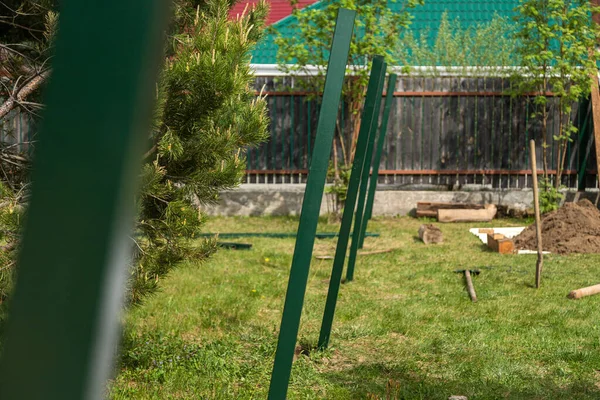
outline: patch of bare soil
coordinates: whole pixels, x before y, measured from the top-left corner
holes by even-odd
[[[559,209],[542,216],[542,234],[543,250],[559,254],[584,253],[600,253],[600,211],[590,200],[585,199],[575,203],[566,203]],[[515,248],[521,250],[537,250],[536,225],[532,224],[514,239]]]

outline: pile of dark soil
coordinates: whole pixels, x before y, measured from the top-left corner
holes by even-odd
[[[559,209],[542,216],[542,234],[543,250],[559,254],[582,253],[600,253],[600,210],[588,200],[582,200],[576,203],[566,203]],[[535,223],[525,229],[521,234],[514,238],[515,248],[521,250],[537,250],[537,244]]]

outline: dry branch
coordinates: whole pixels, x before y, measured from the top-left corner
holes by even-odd
[[[39,88],[40,85],[47,79],[50,74],[50,70],[45,70],[33,76],[20,87],[14,89],[12,94],[8,97],[0,107],[0,119],[4,118],[5,116],[21,102],[25,101],[26,98]]]

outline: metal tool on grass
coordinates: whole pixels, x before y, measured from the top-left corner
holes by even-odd
[[[252,248],[252,244],[245,243],[229,242],[217,242],[217,246],[228,249],[237,250],[248,250]]]
[[[464,273],[466,283],[468,292],[472,301],[473,302],[477,302],[477,298],[472,281],[472,279],[471,275],[478,275],[480,274],[480,270],[476,269],[474,270],[470,270],[467,269],[463,270],[456,270],[453,272],[458,273]]]

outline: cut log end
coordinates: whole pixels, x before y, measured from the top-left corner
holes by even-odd
[[[418,233],[420,239],[426,244],[432,244],[443,243],[443,235],[440,229],[436,226],[432,224],[424,224],[420,226]]]
[[[567,297],[571,299],[577,299],[581,297],[578,296],[578,292],[575,290],[574,290],[570,292]]]

